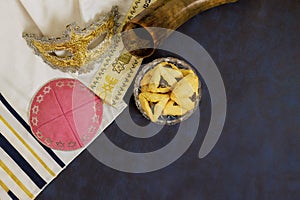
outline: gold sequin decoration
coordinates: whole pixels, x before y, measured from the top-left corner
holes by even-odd
[[[34,49],[35,53],[43,58],[43,60],[53,68],[66,72],[75,72],[84,73],[90,71],[94,65],[104,55],[107,49],[112,43],[112,39],[115,34],[118,27],[117,21],[119,17],[118,7],[114,6],[111,11],[90,25],[84,28],[81,28],[74,23],[67,26],[63,36],[54,38],[52,37],[42,37],[34,34],[24,33],[23,36],[29,46]]]

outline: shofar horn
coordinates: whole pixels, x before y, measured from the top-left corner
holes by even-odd
[[[151,55],[161,42],[169,36],[172,32],[172,30],[175,30],[189,19],[198,14],[211,8],[221,5],[238,1],[239,0],[158,0],[147,8],[127,23],[123,28],[123,34],[122,36],[124,45],[129,52],[138,57],[147,57]],[[151,28],[153,27],[160,27],[158,28]]]

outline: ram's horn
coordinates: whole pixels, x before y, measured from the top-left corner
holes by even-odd
[[[127,23],[123,28],[123,42],[127,50],[131,52],[134,55],[140,57],[147,57],[151,55],[159,44],[172,33],[172,30],[175,30],[189,19],[198,14],[211,8],[221,5],[238,1],[239,0],[158,0],[147,8]],[[151,27],[158,27],[164,29],[153,28]]]

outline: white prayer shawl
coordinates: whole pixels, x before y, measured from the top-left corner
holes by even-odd
[[[1,56],[0,63],[1,74],[0,75],[0,90],[1,94],[0,111],[0,142],[1,146],[0,153],[0,195],[1,199],[11,199],[14,195],[20,199],[31,199],[37,196],[39,192],[65,168],[71,161],[83,151],[83,149],[68,152],[52,150],[40,144],[32,135],[28,123],[28,110],[31,99],[39,88],[50,80],[63,77],[72,78],[70,74],[53,69],[43,62],[42,58],[33,54],[33,50],[27,46],[26,42],[22,37],[22,32],[59,36],[64,30],[66,25],[76,21],[80,25],[84,25],[97,15],[110,10],[112,6],[118,4],[122,13],[126,12],[132,1],[128,0],[124,1],[112,0],[101,1],[95,0],[61,0],[57,1],[49,0],[6,0],[0,2],[0,16],[1,28],[0,37],[1,43],[0,52]],[[127,105],[123,103],[117,109],[104,104],[103,118],[99,134],[120,114]]]

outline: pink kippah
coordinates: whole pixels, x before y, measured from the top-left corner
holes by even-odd
[[[33,99],[30,108],[30,125],[35,137],[45,145],[51,148],[61,150],[74,150],[85,146],[96,135],[102,120],[102,101],[84,85],[75,79],[56,79],[45,84],[37,93]]]

